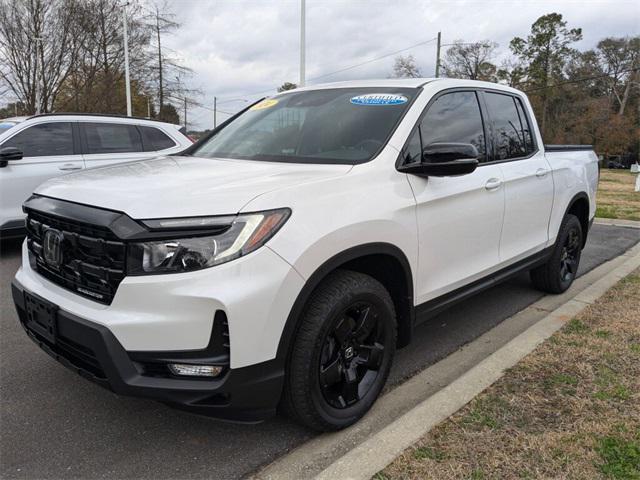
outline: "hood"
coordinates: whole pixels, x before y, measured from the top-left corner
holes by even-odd
[[[238,212],[253,199],[262,194],[282,188],[342,175],[351,169],[351,165],[332,165],[302,164],[171,156],[86,170],[49,180],[36,189],[35,193],[63,200],[124,212],[135,219],[234,214]],[[274,205],[273,207],[285,207],[288,205]]]

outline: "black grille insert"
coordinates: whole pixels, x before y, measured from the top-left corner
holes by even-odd
[[[108,228],[64,219],[29,209],[27,221],[27,243],[30,254],[32,267],[40,274],[52,282],[78,294],[104,304],[110,304],[120,283],[125,275],[126,244],[118,239]],[[56,266],[46,262],[44,257],[43,246],[44,235],[48,229],[58,230],[64,237],[61,243],[62,253],[62,263]]]

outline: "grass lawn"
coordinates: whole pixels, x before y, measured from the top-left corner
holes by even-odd
[[[636,178],[637,174],[633,174],[626,170],[616,170],[602,169],[601,173],[596,202],[597,206],[596,217],[617,219],[636,220],[640,221],[640,192],[634,192]]]
[[[640,479],[640,270],[636,270],[514,367],[500,380],[406,451],[384,470],[376,475],[374,479],[500,479],[505,478]]]

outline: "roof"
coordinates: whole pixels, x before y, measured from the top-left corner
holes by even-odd
[[[443,79],[429,78],[388,78],[386,79],[354,80],[311,85],[295,89],[298,91],[335,88],[381,87],[418,88],[433,81],[438,81]]]
[[[513,93],[523,93],[505,85],[482,81],[464,79],[442,78],[388,78],[386,79],[357,80],[311,85],[283,92],[282,93],[301,91],[307,91],[320,89],[341,88],[377,87],[420,88],[429,84],[437,84],[437,89],[444,88],[467,87],[490,88],[500,90],[509,91]]]
[[[48,113],[24,117],[24,120],[29,119],[48,117],[77,117],[99,119],[112,118],[122,120],[130,120],[136,123],[147,122],[159,123],[180,129],[181,125],[174,124],[155,119],[142,117],[130,116],[115,114],[92,113],[55,112],[51,113]]]

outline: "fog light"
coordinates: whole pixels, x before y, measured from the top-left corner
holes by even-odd
[[[176,375],[185,376],[215,377],[217,377],[223,371],[223,366],[202,365],[174,364],[169,364],[168,366],[171,372]]]

